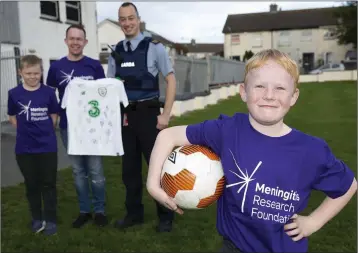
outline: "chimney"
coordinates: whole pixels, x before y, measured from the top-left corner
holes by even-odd
[[[194,46],[195,46],[196,42],[195,39],[191,39],[191,45]]]
[[[270,12],[277,12],[278,8],[277,4],[270,4]]]
[[[146,30],[146,23],[145,22],[141,22],[140,25],[140,31],[143,32]]]

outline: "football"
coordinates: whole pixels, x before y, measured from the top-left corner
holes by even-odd
[[[161,174],[161,187],[174,201],[177,205],[183,209],[202,209],[207,207],[216,202],[223,193],[225,185],[225,179],[221,162],[219,156],[210,149],[206,147],[198,145],[189,145],[176,148],[168,157],[164,163]]]

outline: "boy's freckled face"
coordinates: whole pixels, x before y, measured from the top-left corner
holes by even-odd
[[[243,100],[247,103],[248,109],[251,115],[259,124],[270,125],[280,122],[289,110],[295,103],[298,97],[298,89],[295,89],[294,80],[290,74],[280,65],[273,61],[268,61],[261,67],[250,71],[247,76],[245,87],[240,87],[240,93]]]
[[[25,65],[23,69],[19,71],[26,85],[31,86],[29,87],[34,87],[38,85],[41,79],[42,72],[41,67],[41,66],[37,64],[35,65],[30,65],[32,66]]]

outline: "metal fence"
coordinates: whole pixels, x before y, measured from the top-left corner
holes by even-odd
[[[194,59],[190,57],[182,56],[176,56],[173,61],[173,62],[177,84],[176,100],[183,100],[202,95],[208,94],[211,88],[221,84],[226,84],[242,82],[244,78],[245,63],[227,59],[216,56],[209,56],[205,59]],[[161,98],[164,99],[166,88],[164,79],[161,75],[160,80]]]
[[[1,89],[0,98],[1,103],[0,104],[1,108],[0,109],[0,114],[1,122],[7,121],[8,119],[7,113],[8,91],[12,88],[16,87],[20,83],[20,78],[18,74],[19,65],[21,56],[27,53],[27,50],[20,50],[17,46],[13,50],[7,51],[1,51],[0,63],[1,77],[1,81],[0,85]]]

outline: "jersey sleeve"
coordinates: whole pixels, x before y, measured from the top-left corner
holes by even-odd
[[[70,89],[71,85],[71,81],[66,87],[64,93],[61,104],[61,108],[65,109],[67,106],[67,102],[68,104]]]
[[[335,157],[328,145],[325,142],[322,151],[322,155],[316,153],[316,157],[323,157],[319,163],[315,181],[314,180],[312,189],[321,191],[331,198],[337,198],[345,194],[349,189],[353,182],[355,178],[354,174],[347,164]],[[316,152],[320,152],[317,149]]]
[[[124,86],[123,82],[122,82],[117,79],[116,79],[120,84],[119,83],[120,95],[120,102],[124,105],[122,106],[127,107],[129,103],[128,99]]]
[[[174,73],[174,70],[168,54],[163,44],[159,43],[159,44],[154,45],[154,47],[156,51],[156,61],[158,70],[159,70],[165,78],[169,73]]]
[[[221,115],[217,118],[219,119],[207,120],[197,124],[188,125],[186,130],[186,134],[187,138],[191,144],[205,146],[211,148],[216,154],[221,155],[221,145],[222,139],[221,134],[225,120],[228,117],[224,115]]]
[[[17,111],[17,108],[15,103],[13,99],[12,93],[10,90],[8,93],[8,105],[7,112],[9,116],[12,116],[16,115]]]

